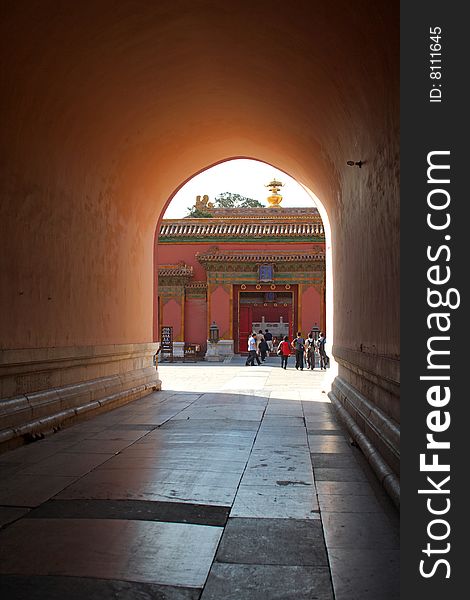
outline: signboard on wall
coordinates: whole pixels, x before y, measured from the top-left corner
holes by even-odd
[[[161,326],[161,355],[162,361],[166,355],[172,362],[173,358],[173,326]]]
[[[274,281],[274,265],[270,264],[262,264],[264,265],[259,265],[258,270],[258,278],[260,283],[270,283]]]

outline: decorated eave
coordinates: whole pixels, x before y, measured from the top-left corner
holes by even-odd
[[[242,221],[233,219],[216,219],[212,218],[196,219],[164,220],[160,228],[159,243],[189,241],[233,240],[242,241],[253,240],[276,241],[291,240],[324,241],[324,229],[320,217],[310,220],[302,219],[284,220],[246,219]]]
[[[191,278],[193,275],[193,267],[188,265],[184,263],[180,263],[175,265],[160,265],[158,268],[158,273],[159,277],[174,277]]]
[[[281,263],[324,263],[325,257],[324,251],[320,248],[316,248],[311,251],[294,252],[288,251],[239,251],[235,250],[231,251],[221,251],[217,248],[210,248],[207,252],[201,253],[197,253],[196,257],[200,264],[205,266],[211,263],[248,263],[261,264],[272,263],[276,264]]]

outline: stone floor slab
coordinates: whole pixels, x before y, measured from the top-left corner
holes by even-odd
[[[238,490],[230,515],[233,517],[295,519],[320,519],[319,507],[314,487],[288,486],[255,486],[241,485]]]
[[[263,565],[225,564],[215,563],[211,569],[201,600],[333,600],[329,570],[325,568],[319,568],[296,566]]]
[[[95,439],[86,439],[67,448],[67,453],[95,453],[114,454],[121,451],[132,443],[131,441],[122,439],[107,440]]]
[[[37,506],[54,496],[76,480],[76,477],[72,477],[49,475],[32,475],[14,474],[0,489],[0,505],[24,507],[32,507]]]
[[[246,460],[221,460],[208,457],[204,458],[173,457],[169,454],[146,457],[127,456],[125,452],[114,457],[106,463],[106,469],[129,469],[150,468],[160,470],[164,469],[169,470],[199,471],[221,473],[228,473],[241,475],[246,465]]]
[[[28,518],[81,519],[110,519],[154,521],[215,526],[222,527],[226,524],[231,507],[192,504],[188,503],[128,500],[94,500],[51,500],[28,512]],[[0,507],[0,518],[2,513]]]
[[[373,494],[365,495],[333,495],[335,494],[326,495],[318,494],[318,500],[322,513],[329,512],[362,513],[382,513],[384,510]]]
[[[360,467],[357,464],[356,466],[340,468],[315,468],[315,477],[316,481],[359,482],[367,483],[367,479],[364,473]]]
[[[328,565],[321,523],[315,520],[269,519],[234,518],[230,517],[226,527],[216,557],[216,561],[226,563],[313,566],[324,567]]]
[[[323,468],[328,469],[358,467],[358,463],[353,454],[335,453],[312,453],[310,458],[315,469]]]
[[[82,453],[76,454],[58,453],[37,463],[35,463],[24,468],[20,473],[32,475],[36,474],[70,476],[81,476],[86,474],[99,465],[104,463],[114,455],[101,453],[96,454]]]
[[[0,590],[3,598],[10,600],[199,600],[201,590],[196,588],[187,588],[154,584],[92,578],[55,576],[29,576],[3,575],[0,584]]]
[[[316,487],[319,494],[328,495],[326,494],[345,495],[373,495],[374,491],[370,485],[366,482],[348,482],[316,481]]]
[[[333,549],[329,553],[335,596],[335,600],[400,600],[400,577],[399,558],[395,550],[382,549],[378,552],[374,550],[358,550]]]
[[[8,507],[4,506],[0,508],[0,528],[13,522],[23,517],[29,513],[30,509],[26,508]]]
[[[170,483],[154,481],[149,473],[148,479],[141,479],[141,475],[129,473],[129,476],[109,480],[100,477],[92,480],[86,477],[71,485],[56,497],[60,499],[108,499],[165,501],[182,502],[223,506],[231,506],[234,500],[237,488],[236,484],[227,488],[218,486],[198,485],[185,482],[177,483]],[[122,473],[116,469],[115,473]]]
[[[71,519],[23,519],[0,533],[0,573],[22,575],[65,575],[134,581],[189,587],[202,587],[206,580],[223,528],[184,524],[136,521]]]
[[[368,513],[323,512],[322,517],[327,549],[346,549],[360,551],[364,549],[374,549],[379,552],[386,548],[398,549],[398,533],[384,514]]]

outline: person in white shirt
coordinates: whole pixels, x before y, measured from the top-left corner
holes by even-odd
[[[252,333],[248,340],[248,356],[246,362],[246,366],[254,366],[255,358],[259,366],[261,363],[258,356],[257,351],[257,337],[255,333]]]

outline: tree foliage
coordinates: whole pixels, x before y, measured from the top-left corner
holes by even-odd
[[[262,203],[255,199],[250,198],[237,194],[229,192],[224,192],[215,197],[214,203],[216,207],[225,208],[250,208],[263,207]]]
[[[213,214],[207,211],[201,210],[193,206],[194,207],[189,207],[187,208],[188,212],[187,217],[194,218],[209,218],[213,217]]]
[[[214,216],[210,211],[210,207],[219,208],[254,208],[263,207],[263,204],[257,200],[237,194],[229,192],[223,192],[216,197],[213,204],[206,206],[200,202],[200,197],[196,200],[196,205],[187,208],[188,212],[187,217],[194,218],[209,218]],[[207,196],[203,197],[207,199]]]

